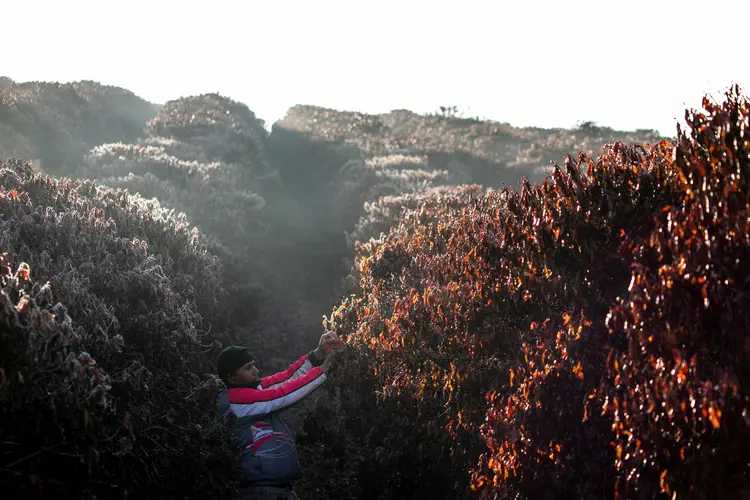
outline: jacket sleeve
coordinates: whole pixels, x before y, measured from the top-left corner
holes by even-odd
[[[277,387],[288,381],[294,380],[298,377],[307,373],[312,367],[319,366],[323,363],[311,351],[296,361],[285,370],[261,379],[260,385],[263,390]]]
[[[267,389],[233,388],[227,391],[231,410],[237,417],[258,416],[271,413],[288,407],[296,403],[319,387],[326,379],[326,375],[318,365],[309,369],[306,373],[272,388]]]

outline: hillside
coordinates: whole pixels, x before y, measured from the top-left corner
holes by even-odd
[[[64,84],[45,82],[28,82],[18,83],[6,77],[0,77],[0,158],[16,157],[36,160],[51,172],[67,174],[67,169],[75,168],[89,149],[100,144],[113,141],[133,141],[140,135],[147,120],[153,118],[158,111],[158,107],[119,87],[101,85],[95,82],[85,81]]]
[[[691,115],[690,128],[668,141],[649,130],[617,131],[587,123],[571,130],[550,130],[398,110],[380,116],[295,105],[268,133],[248,106],[217,94],[180,97],[156,107],[123,89],[93,83],[18,83],[0,77],[0,154],[42,161],[6,160],[0,167],[1,282],[0,413],[0,486],[20,497],[33,492],[75,498],[224,498],[234,485],[230,451],[212,401],[219,384],[211,374],[220,346],[239,341],[253,349],[264,373],[279,369],[314,346],[325,327],[337,331],[349,344],[324,392],[285,414],[299,441],[303,472],[297,489],[301,498],[395,499],[400,498],[623,498],[734,498],[749,491],[736,465],[715,456],[744,456],[746,390],[743,317],[748,203],[748,101],[736,93]],[[707,481],[723,484],[712,492],[701,486]]]
[[[336,146],[352,145],[366,157],[385,156],[399,154],[424,154],[442,166],[452,161],[465,164],[454,168],[470,168],[477,163],[487,171],[478,174],[485,176],[484,184],[499,187],[502,182],[515,185],[521,174],[533,181],[543,176],[553,161],[561,161],[565,155],[580,152],[591,155],[597,154],[605,144],[620,141],[627,144],[658,143],[662,138],[653,130],[620,131],[586,122],[574,129],[517,128],[509,124],[441,114],[422,115],[406,110],[397,110],[379,115],[340,111],[313,106],[295,106],[289,110],[284,118],[274,125],[274,132],[285,130],[300,133],[309,138]]]

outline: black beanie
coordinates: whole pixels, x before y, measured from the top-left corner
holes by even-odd
[[[239,368],[250,361],[254,361],[254,358],[247,348],[240,346],[229,346],[220,353],[217,362],[217,375],[226,383],[229,377],[234,375]]]

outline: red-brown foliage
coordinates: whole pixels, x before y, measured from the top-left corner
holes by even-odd
[[[533,188],[526,186],[520,196],[510,197],[506,233],[501,236],[503,246],[522,259],[506,259],[502,264],[517,271],[518,283],[505,283],[505,287],[519,287],[525,301],[535,304],[534,312],[525,319],[520,363],[509,371],[509,387],[491,387],[489,421],[484,428],[491,454],[485,466],[497,473],[489,477],[476,476],[475,485],[480,487],[490,480],[501,489],[517,490],[531,498],[555,498],[606,497],[610,494],[612,451],[609,446],[608,423],[595,415],[583,426],[584,402],[590,390],[601,378],[608,345],[623,338],[610,339],[604,321],[611,304],[627,287],[630,266],[617,253],[625,234],[638,238],[649,233],[652,217],[675,199],[673,176],[666,173],[670,151],[669,144],[663,143],[649,151],[614,145],[595,162],[581,158],[577,165],[568,164],[566,175],[557,170],[552,181]],[[586,176],[580,175],[580,168],[586,168]]]
[[[490,450],[481,461],[483,471],[474,475],[474,486],[493,485],[489,491],[534,498],[653,498],[677,493],[677,498],[736,498],[746,492],[745,466],[750,458],[746,409],[749,382],[747,321],[750,244],[748,240],[750,139],[747,135],[749,104],[735,88],[720,106],[703,99],[706,112],[685,115],[693,133],[689,138],[680,129],[677,147],[654,150],[649,161],[630,161],[618,165],[600,160],[596,166],[589,165],[589,178],[621,178],[620,196],[627,206],[638,206],[642,198],[654,216],[637,217],[610,238],[620,242],[617,255],[599,245],[597,261],[578,286],[570,287],[578,294],[599,285],[600,293],[575,299],[564,314],[544,317],[524,348],[524,360],[513,373],[519,382],[509,395],[492,393],[488,421],[483,430]],[[602,288],[610,280],[616,299],[611,302]],[[586,253],[580,234],[570,242]],[[615,207],[608,201],[610,215]]]
[[[664,207],[650,235],[642,239],[627,238],[621,254],[634,263],[629,293],[610,311],[609,331],[625,331],[629,349],[614,353],[607,361],[608,376],[600,390],[607,414],[614,418],[613,429],[616,437],[617,469],[621,477],[618,489],[629,496],[650,497],[656,490],[669,494],[676,492],[678,498],[737,498],[741,491],[747,492],[746,468],[750,462],[748,398],[750,394],[750,337],[747,324],[750,317],[750,148],[749,125],[750,102],[733,92],[722,105],[703,100],[706,112],[686,116],[693,137],[682,136],[675,153],[673,166],[679,179],[680,199],[673,205]]]
[[[743,468],[749,457],[745,409],[748,381],[746,345],[748,259],[748,102],[732,92],[721,106],[704,101],[707,114],[688,114],[692,137],[681,134],[675,147],[665,141],[648,148],[614,143],[596,161],[582,155],[539,186],[524,183],[520,193],[507,190],[472,199],[458,208],[426,207],[409,212],[385,239],[360,245],[356,262],[362,292],[335,309],[325,325],[346,337],[351,348],[335,372],[346,374],[337,391],[338,412],[344,423],[332,432],[373,449],[362,461],[361,488],[371,498],[464,496],[470,483],[476,494],[506,498],[648,498],[679,492],[678,498],[731,498],[744,491]],[[392,470],[408,466],[409,474],[393,475]]]

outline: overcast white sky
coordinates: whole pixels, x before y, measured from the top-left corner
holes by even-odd
[[[298,103],[375,113],[404,108],[420,112],[436,111],[440,105],[456,105],[470,115],[490,118],[520,126],[568,127],[586,119],[617,128],[654,128],[671,137],[686,107],[698,108],[705,92],[719,97],[734,81],[750,92],[750,65],[741,47],[747,45],[746,24],[750,16],[750,0],[634,0],[615,2],[608,0],[463,0],[459,1],[381,0],[366,2],[355,0],[214,0],[203,2],[160,0],[99,1],[77,0],[0,1],[0,74],[16,80],[70,81],[88,79],[124,87],[155,103],[196,93],[217,92],[243,102],[270,124],[283,116],[288,108]]]

